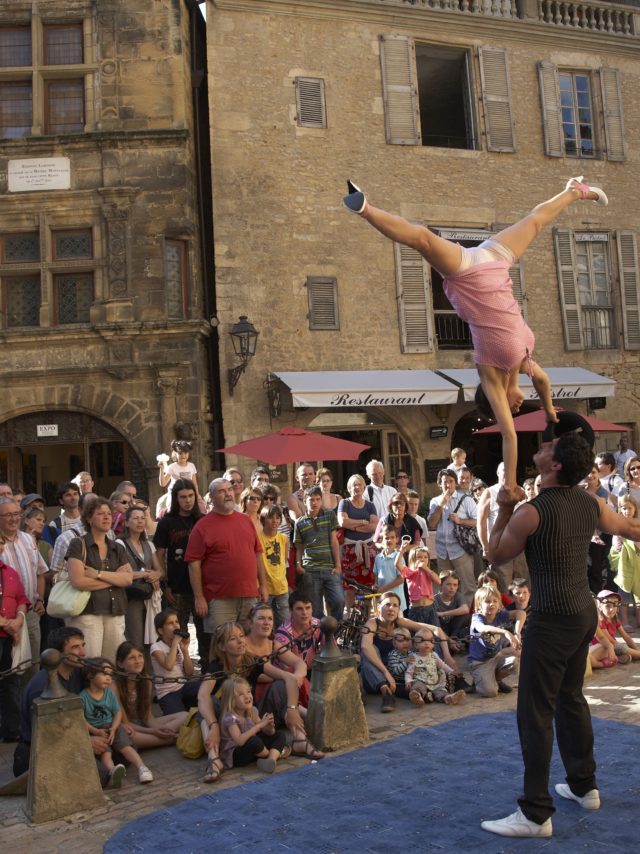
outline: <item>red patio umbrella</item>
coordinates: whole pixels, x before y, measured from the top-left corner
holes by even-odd
[[[370,446],[342,439],[316,432],[293,427],[286,427],[274,433],[243,441],[236,445],[219,449],[219,453],[231,453],[265,462],[274,465],[280,465],[308,460],[357,460],[363,451],[368,450]]]
[[[543,408],[535,411],[516,416],[514,419],[514,426],[517,432],[543,432],[546,426],[546,416]],[[582,416],[589,424],[594,432],[628,432],[631,428],[589,416]],[[500,430],[497,424],[477,431],[475,435],[500,433]]]

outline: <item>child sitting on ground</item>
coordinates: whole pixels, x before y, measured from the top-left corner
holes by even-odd
[[[513,598],[513,602],[507,606],[507,611],[518,610],[523,611],[528,618],[530,611],[530,600],[531,594],[529,582],[526,578],[514,578],[509,587],[509,592]],[[521,632],[524,633],[526,626],[526,621]]]
[[[441,627],[450,638],[450,649],[453,655],[460,653],[462,649],[459,639],[467,634],[470,620],[469,613],[469,607],[459,591],[459,578],[453,570],[445,570],[439,573],[440,591],[434,596],[434,604],[439,622]]]
[[[472,617],[470,633],[471,637],[468,660],[476,692],[482,697],[495,697],[499,693],[510,693],[514,688],[503,681],[509,674],[518,672],[518,668],[521,644],[521,632],[526,616],[521,610],[508,611],[503,608],[498,591],[492,585],[485,585],[476,592],[474,600],[475,612]]]
[[[411,632],[406,628],[397,627],[393,630],[392,637],[393,648],[389,653],[387,659],[387,668],[393,677],[396,683],[396,696],[406,697],[409,695],[401,689],[404,684],[405,674],[408,667],[412,659],[410,654],[411,642]]]
[[[408,619],[440,626],[436,608],[434,606],[434,596],[433,583],[439,584],[439,577],[429,564],[430,556],[428,549],[423,546],[418,546],[409,550],[408,561],[408,566],[401,569],[406,580],[411,604],[407,614]]]
[[[154,625],[159,639],[149,647],[154,675],[166,678],[171,677],[178,679],[193,676],[194,668],[189,652],[190,637],[188,632],[182,632],[176,610],[166,608],[154,617]],[[164,716],[187,710],[196,705],[197,683],[193,685],[177,682],[159,682],[155,687],[155,695]]]
[[[633,659],[640,659],[640,651],[633,640],[624,629],[618,615],[621,599],[620,594],[607,590],[602,590],[597,596],[597,605],[599,613],[598,629],[596,633],[597,643],[591,645],[589,652],[592,668],[596,669],[613,666],[616,662],[622,664],[628,664]],[[622,638],[622,643],[616,640],[618,635]]]
[[[286,745],[286,736],[284,732],[275,730],[273,713],[267,713],[260,718],[257,708],[253,704],[253,698],[250,685],[246,680],[239,677],[230,677],[223,684],[221,695],[221,729],[220,756],[225,768],[248,766],[256,761],[258,769],[266,773],[274,773],[278,759],[289,757],[291,750]]]
[[[438,701],[448,704],[457,704],[465,695],[464,689],[449,693],[446,688],[447,674],[453,674],[453,670],[436,656],[434,652],[434,641],[432,632],[426,629],[420,629],[413,638],[415,653],[410,657],[410,661],[404,676],[405,687],[409,692],[409,700],[416,705],[424,705],[425,701],[430,702]]]
[[[119,788],[126,773],[125,767],[121,764],[114,765],[111,751],[116,750],[137,769],[140,783],[149,783],[153,781],[153,775],[134,748],[130,737],[122,725],[123,713],[115,695],[109,687],[112,683],[113,665],[106,657],[84,660],[86,686],[80,693],[85,718],[90,735],[106,735],[111,748],[100,755],[100,761],[108,771],[112,788]]]

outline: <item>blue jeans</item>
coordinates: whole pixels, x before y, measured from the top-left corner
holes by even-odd
[[[329,569],[322,569],[318,570],[305,570],[304,574],[297,576],[296,589],[302,591],[310,597],[313,607],[313,616],[320,619],[324,616],[324,606],[323,597],[326,598],[328,611],[331,616],[338,620],[342,620],[344,608],[344,592],[342,584],[342,575],[334,573]]]

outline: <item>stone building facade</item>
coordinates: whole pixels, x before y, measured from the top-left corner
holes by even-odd
[[[199,144],[196,109],[203,75],[193,76],[204,56],[204,23],[196,3],[169,0],[7,0],[0,5],[0,313],[2,405],[0,409],[0,477],[27,491],[42,492],[50,505],[57,484],[85,468],[92,472],[101,492],[108,493],[123,478],[135,480],[140,494],[158,494],[156,456],[178,435],[195,440],[195,460],[201,460],[202,481],[206,480],[214,404],[212,399],[209,308],[213,295],[205,289],[207,263],[200,235],[206,203],[199,196]]]
[[[576,5],[557,0],[330,0],[209,0],[207,18],[218,320],[227,331],[240,314],[247,314],[260,333],[257,352],[231,397],[224,391],[223,411],[227,444],[289,424],[319,428],[366,442],[391,470],[409,467],[416,487],[425,491],[453,445],[465,444],[477,469],[490,478],[499,456],[499,441],[473,436],[481,422],[470,398],[475,376],[468,332],[447,303],[439,276],[412,251],[401,250],[342,209],[347,176],[367,190],[370,200],[470,246],[524,215],[534,204],[559,192],[571,176],[580,175],[608,190],[610,206],[576,203],[536,240],[513,273],[514,288],[536,337],[536,360],[552,372],[557,403],[632,427],[630,447],[637,447],[639,410],[640,288],[637,246],[640,210],[636,189],[640,151],[640,13],[636,6],[589,1]],[[521,438],[521,475],[525,474],[536,437]],[[223,343],[221,365],[234,367],[233,350]],[[599,435],[600,448],[616,446],[618,433]],[[340,485],[353,468],[336,464]]]

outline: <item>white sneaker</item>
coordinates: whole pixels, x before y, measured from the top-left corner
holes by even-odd
[[[139,781],[141,784],[150,783],[154,781],[153,775],[150,769],[145,766],[141,766],[138,770]]]
[[[123,780],[126,775],[126,769],[122,764],[118,764],[111,769],[110,774],[110,783],[112,788],[120,788]]]
[[[488,821],[481,822],[482,829],[502,836],[513,837],[550,837],[552,834],[552,826],[551,819],[547,819],[544,823],[538,824],[527,819],[519,807],[516,812],[500,820]]]
[[[564,783],[555,784],[555,790],[561,797],[575,801],[584,809],[589,810],[598,810],[600,806],[599,790],[593,789],[588,792],[582,797],[578,796],[572,792],[568,784]]]

